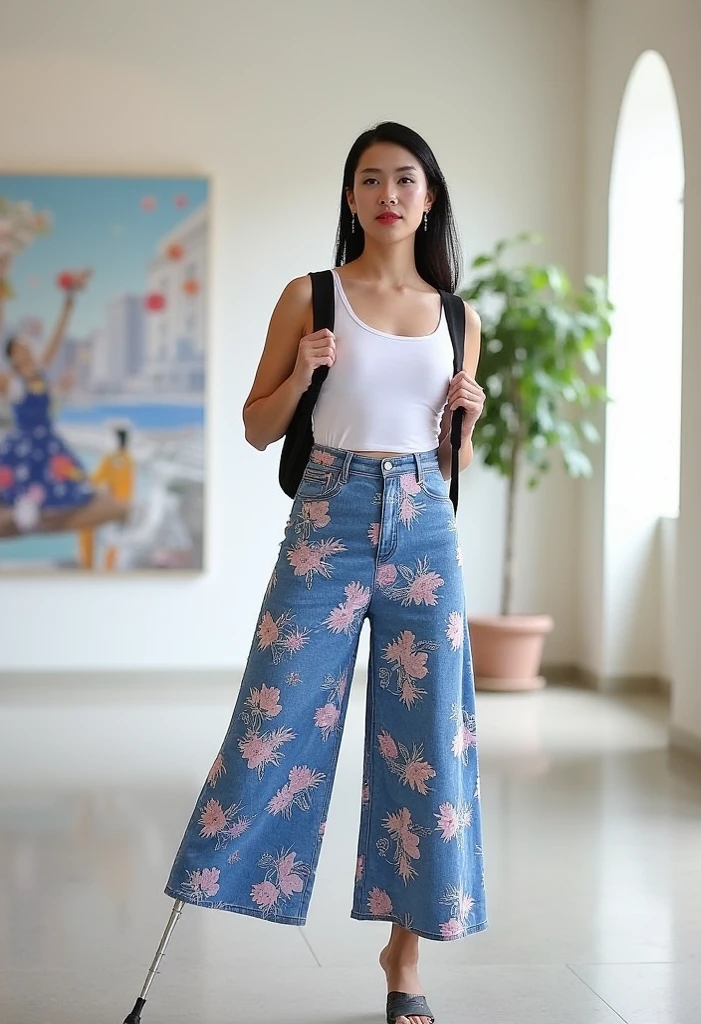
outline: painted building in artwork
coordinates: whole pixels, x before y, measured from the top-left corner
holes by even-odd
[[[207,277],[208,205],[203,204],[158,242],[156,257],[149,264],[147,293],[144,299],[146,325],[145,334],[145,361],[142,376],[150,391],[157,393],[201,395],[204,389],[206,320],[205,299]]]
[[[109,351],[106,332],[103,328],[92,331],[89,337],[91,344],[90,381],[89,379],[90,390],[97,392],[109,390],[108,384],[110,372],[109,367]]]
[[[107,341],[114,354],[116,377],[120,384],[124,384],[131,378],[138,377],[143,368],[145,352],[145,319],[142,296],[123,294],[112,300],[108,305],[107,326]]]
[[[123,293],[110,300],[106,306],[105,330],[92,333],[91,382],[95,390],[103,392],[121,393],[127,391],[141,390],[143,386],[143,370],[145,359],[145,315],[142,296]]]
[[[59,385],[63,391],[67,393],[73,391],[84,392],[90,389],[92,381],[93,344],[91,338],[77,338],[70,336],[65,338],[50,370],[51,380]]]

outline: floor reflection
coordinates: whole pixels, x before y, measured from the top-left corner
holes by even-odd
[[[123,1019],[140,987],[171,906],[161,889],[200,785],[229,721],[234,696],[229,687],[213,687],[205,692],[140,694],[137,702],[104,691],[92,702],[89,690],[65,704],[54,689],[12,696],[0,709],[0,1017],[4,1024],[58,1024]],[[562,687],[531,695],[479,695],[478,704],[486,869],[491,929],[463,943],[424,943],[426,971],[496,967],[582,965],[582,992],[591,998],[586,964],[691,964],[701,947],[701,886],[697,883],[701,837],[701,772],[695,762],[667,754],[665,701],[654,696],[615,698]],[[273,955],[281,969],[307,972],[372,969],[386,928],[349,921],[360,798],[363,683],[356,679],[309,923],[303,931],[221,913],[187,908],[152,996],[152,1020],[194,1019],[203,1024],[239,1018],[224,1012],[230,1001],[232,971],[238,978],[254,1021],[262,967]],[[619,992],[618,980],[607,975],[602,982]]]

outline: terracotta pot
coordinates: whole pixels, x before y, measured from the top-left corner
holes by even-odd
[[[481,690],[502,691],[540,690],[545,684],[545,679],[539,674],[545,637],[553,628],[553,619],[546,615],[514,615],[470,618],[468,623],[476,688]]]

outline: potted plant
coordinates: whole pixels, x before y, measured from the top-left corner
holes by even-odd
[[[474,450],[508,482],[500,616],[469,618],[476,684],[480,689],[503,690],[537,689],[545,684],[539,673],[545,635],[554,627],[550,615],[513,615],[515,526],[522,484],[534,489],[550,466],[552,454],[559,451],[569,476],[590,476],[592,467],[582,445],[599,441],[598,431],[588,415],[592,408],[608,399],[604,386],[595,379],[601,371],[596,349],[610,336],[612,308],[604,280],[588,275],[582,290],[575,290],[563,271],[556,266],[515,263],[505,258],[516,245],[540,241],[527,233],[498,243],[493,252],[472,261],[473,282],[460,294],[475,307],[482,320],[482,349],[477,377],[487,396],[483,414],[476,424],[473,436]]]

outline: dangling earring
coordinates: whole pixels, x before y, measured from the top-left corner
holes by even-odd
[[[356,216],[355,212],[352,213],[351,229],[351,233],[354,234],[355,230],[355,226]]]
[[[424,211],[424,231],[426,232],[428,228],[428,211]]]

